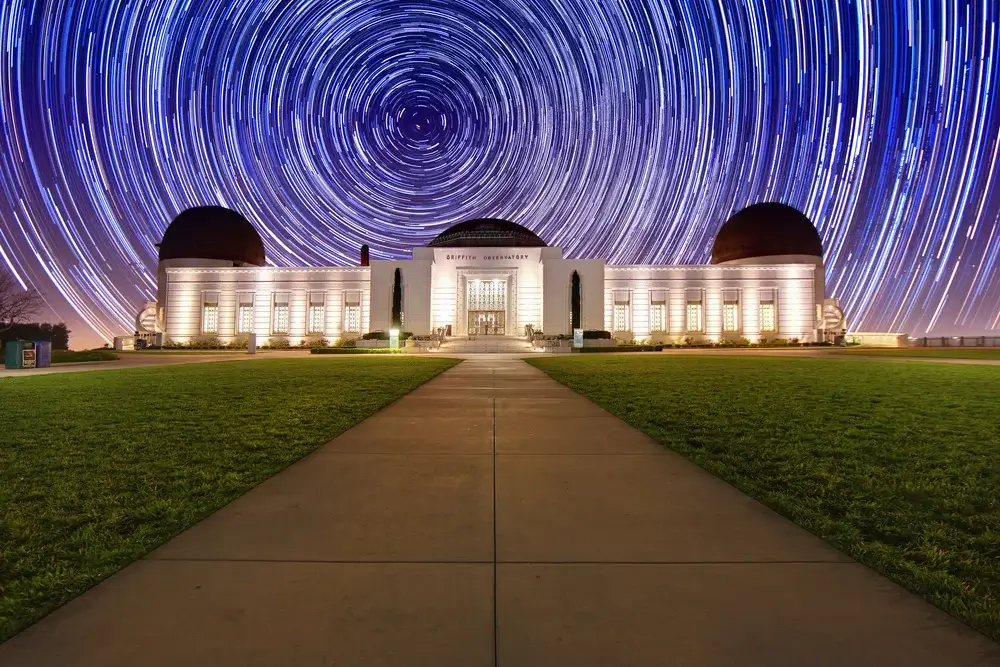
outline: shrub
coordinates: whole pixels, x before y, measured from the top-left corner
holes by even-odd
[[[212,349],[221,347],[220,341],[217,335],[213,334],[203,334],[192,339],[189,346],[195,349]]]
[[[226,348],[233,349],[247,349],[249,341],[249,334],[238,334],[226,346]]]
[[[268,346],[273,349],[287,349],[291,347],[288,338],[283,336],[275,336],[270,338],[268,342]]]
[[[308,337],[298,346],[304,348],[316,348],[329,347],[329,343],[327,339],[323,337]]]
[[[611,339],[612,335],[610,331],[596,330],[583,330],[583,339]]]
[[[389,333],[385,331],[381,330],[377,330],[366,333],[361,336],[361,340],[389,340]]]
[[[624,345],[600,347],[593,347],[573,348],[573,353],[596,353],[619,352],[659,352],[663,350],[663,345],[646,345],[635,344],[631,345]]]
[[[311,349],[311,354],[402,354],[402,350],[386,348],[370,348],[326,347],[316,347]]]
[[[337,338],[334,342],[333,347],[340,348],[356,348],[356,338],[346,337],[348,338]]]

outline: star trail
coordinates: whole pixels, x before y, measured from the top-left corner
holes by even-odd
[[[218,204],[238,210],[259,227],[271,262],[279,266],[356,264],[359,245],[369,243],[375,258],[402,257],[455,222],[484,215],[524,224],[571,257],[603,257],[611,263],[706,263],[714,234],[730,214],[754,201],[773,200],[793,204],[817,223],[825,246],[828,292],[840,298],[855,330],[978,332],[1000,329],[1000,87],[997,0],[683,0],[365,0],[224,2],[220,0],[4,0],[0,19],[0,265],[43,293],[52,309],[81,335],[87,327],[102,338],[131,332],[133,314],[155,292],[156,244],[173,215],[193,205]]]

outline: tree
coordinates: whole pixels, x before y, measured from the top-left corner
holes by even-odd
[[[391,328],[401,329],[402,325],[402,288],[401,271],[398,267],[395,269],[393,286],[392,301]]]
[[[23,323],[42,309],[44,302],[40,294],[31,288],[24,290],[10,273],[0,271],[0,332],[6,331],[18,324]]]
[[[581,286],[580,277],[577,271],[574,271],[572,275],[571,310],[571,328],[575,330],[581,328]]]

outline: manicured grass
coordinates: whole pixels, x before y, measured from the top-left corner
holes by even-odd
[[[319,358],[240,361],[0,379],[0,594],[0,642],[59,606],[386,405],[456,363],[453,359],[398,357],[377,358]]]
[[[204,349],[182,348],[171,348],[161,349],[150,348],[150,349],[125,351],[117,353],[124,355],[145,355],[149,356],[164,355],[234,355],[247,354],[247,350],[238,348],[228,349]],[[263,349],[258,346],[256,353],[260,354],[273,351],[290,351],[288,348],[283,350],[273,349]],[[302,352],[307,354],[308,350],[303,349]],[[295,347],[290,350],[294,351]]]
[[[842,358],[692,357],[656,355],[532,358],[529,363],[816,534],[859,561],[880,572],[993,638],[1000,639],[1000,400],[1000,369],[991,366],[902,363]]]
[[[993,347],[937,348],[910,347],[906,348],[855,348],[837,349],[838,353],[850,355],[899,357],[924,358],[994,359],[1000,360],[1000,348]]]
[[[64,350],[52,350],[51,363],[56,364],[62,363],[112,361],[120,358],[113,350],[97,349],[91,350],[74,351]]]

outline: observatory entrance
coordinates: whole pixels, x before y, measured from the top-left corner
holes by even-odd
[[[467,292],[468,334],[473,336],[478,335],[506,335],[507,305],[507,281],[498,279],[472,279],[467,282]]]

